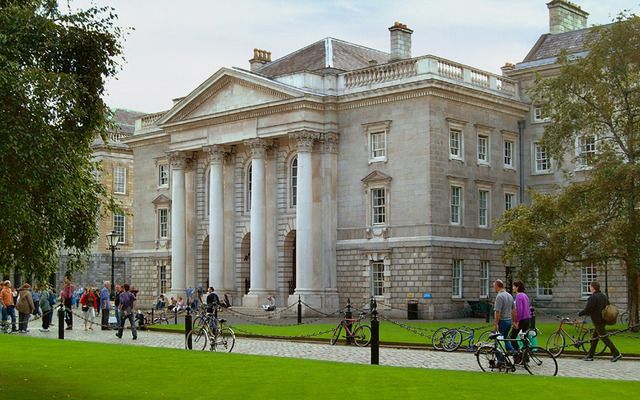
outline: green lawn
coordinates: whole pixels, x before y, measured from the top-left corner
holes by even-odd
[[[489,324],[482,322],[458,323],[445,324],[441,322],[406,322],[405,324],[414,329],[412,331],[396,324],[383,320],[380,325],[380,342],[385,343],[399,343],[415,345],[431,345],[431,336],[434,330],[445,325],[449,327],[469,326],[474,327],[485,327]],[[333,328],[336,324],[309,324],[280,326],[276,325],[260,325],[238,324],[233,326],[238,335],[279,336],[289,337],[313,335],[312,339],[329,340],[330,333],[315,335],[316,333],[327,331]],[[616,335],[612,339],[621,352],[628,355],[635,354],[640,356],[640,333],[625,332],[621,335]],[[545,347],[550,334],[557,329],[559,323],[540,323],[536,325],[542,334],[538,341],[538,346]],[[171,325],[161,325],[161,329],[176,330],[184,333],[184,324]],[[577,351],[574,346],[567,347],[566,351]],[[624,329],[623,325],[617,325],[615,329]],[[568,326],[567,331],[571,332],[572,328]]]
[[[230,353],[193,352],[182,350],[42,339],[13,335],[0,335],[0,346],[4,362],[0,370],[0,399],[96,399],[119,398],[152,399],[330,399],[340,398],[359,399],[496,399],[496,387],[504,395],[511,388],[543,398],[562,396],[563,400],[593,398],[609,399],[628,398],[640,390],[640,383],[568,378],[497,374],[362,365],[269,357],[252,356]]]

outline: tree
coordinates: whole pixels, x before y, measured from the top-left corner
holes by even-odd
[[[586,43],[587,54],[582,57],[570,57],[565,53],[560,54],[558,75],[537,79],[532,96],[550,122],[546,125],[542,144],[559,163],[565,160],[567,154],[574,154],[577,142],[587,140],[596,145],[596,152],[584,153],[572,161],[587,165],[590,170],[584,181],[571,183],[552,195],[534,195],[530,206],[521,206],[504,215],[498,225],[497,234],[506,234],[505,260],[519,260],[526,271],[537,266],[543,270],[543,275],[548,278],[557,271],[587,262],[600,264],[615,259],[624,269],[627,281],[627,298],[630,315],[630,325],[638,324],[638,270],[640,263],[640,238],[639,211],[640,187],[640,34],[640,18],[634,15],[620,14],[613,24],[592,28]]]
[[[7,272],[12,268],[45,280],[57,267],[60,248],[68,248],[77,262],[86,256],[97,233],[97,222],[102,210],[111,209],[115,204],[94,176],[98,166],[92,162],[91,144],[97,133],[104,136],[109,124],[108,110],[102,99],[105,79],[115,75],[119,67],[117,59],[121,54],[122,31],[115,24],[117,17],[110,8],[92,8],[85,10],[61,12],[56,0],[0,0],[0,138],[0,253],[0,271]]]

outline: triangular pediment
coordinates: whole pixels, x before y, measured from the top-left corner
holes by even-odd
[[[171,203],[171,199],[170,199],[166,196],[162,194],[159,194],[152,202],[153,204],[157,206],[160,205],[170,205]]]
[[[369,184],[374,182],[378,183],[381,182],[387,182],[391,181],[392,177],[388,175],[381,172],[382,171],[375,170],[362,179],[363,184]]]
[[[223,68],[216,73],[187,96],[179,101],[158,123],[158,125],[178,122],[184,120],[189,120],[200,117],[239,110],[298,97],[303,95],[303,93],[274,81],[251,73]]]

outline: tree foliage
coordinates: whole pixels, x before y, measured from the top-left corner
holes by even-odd
[[[85,10],[61,12],[56,0],[0,0],[0,149],[0,269],[6,272],[12,268],[44,278],[57,269],[58,254],[63,246],[80,259],[88,252],[97,232],[97,222],[102,210],[107,209],[114,204],[95,177],[96,166],[92,161],[91,144],[97,133],[104,134],[108,126],[108,110],[102,99],[105,79],[115,75],[119,67],[117,60],[121,53],[122,31],[115,24],[116,16],[110,8],[92,8]]]
[[[537,79],[533,92],[533,98],[549,121],[545,128],[543,144],[556,161],[573,163],[582,161],[590,167],[584,179],[568,178],[571,183],[552,194],[533,194],[531,206],[523,205],[505,214],[498,225],[497,234],[506,234],[505,260],[519,260],[527,274],[539,267],[543,278],[549,279],[558,271],[587,263],[602,265],[611,260],[619,262],[625,270],[627,281],[627,299],[630,310],[630,324],[636,324],[638,320],[638,266],[640,262],[640,228],[638,224],[640,169],[640,17],[621,13],[613,24],[592,28],[586,44],[587,55],[570,56],[563,52],[558,59],[559,69],[555,76]],[[595,142],[597,152],[589,154],[589,159],[578,160],[574,159],[577,140],[589,137]]]

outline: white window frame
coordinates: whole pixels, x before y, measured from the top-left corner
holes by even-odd
[[[452,298],[459,299],[463,298],[463,259],[452,259]]]
[[[449,192],[449,220],[450,224],[455,225],[462,225],[463,207],[463,192],[463,186],[456,184],[451,184]],[[453,217],[457,215],[457,219]]]
[[[538,106],[533,106],[531,114],[532,114],[532,122],[535,123],[541,123],[548,122],[550,119],[548,117],[544,117],[542,114],[542,107]]]
[[[478,193],[478,226],[482,228],[488,228],[490,224],[491,193],[489,189],[485,188],[479,188]]]
[[[384,297],[385,293],[385,275],[386,269],[384,260],[375,260],[371,262],[371,295],[378,298],[380,297]]]
[[[297,189],[298,181],[297,183],[298,161],[298,157],[297,155],[292,158],[289,164],[289,194],[290,192],[289,200],[289,204],[290,208],[296,208],[297,204]]]
[[[362,125],[367,142],[368,164],[388,161],[389,142],[388,137],[390,132],[391,120],[387,120],[383,121],[379,121]]]
[[[553,286],[547,286],[541,285],[538,272],[536,269],[536,297],[538,298],[547,299],[552,298],[553,294]]]
[[[463,145],[463,132],[461,128],[455,127],[449,127],[449,159],[463,161],[464,157],[463,156],[464,152]]]
[[[370,202],[370,206],[371,226],[383,226],[387,225],[387,210],[388,204],[387,197],[387,189],[383,186],[374,186],[369,189]],[[383,204],[376,204],[376,200],[382,198]],[[380,216],[383,217],[381,221],[375,218]],[[376,195],[382,193],[382,197],[375,197]]]
[[[597,266],[594,264],[589,264],[581,266],[581,297],[585,298],[591,295],[590,285],[593,281],[597,280]]]
[[[490,274],[490,260],[480,260],[480,277],[479,281],[480,285],[480,293],[479,298],[484,299],[490,298],[489,297],[491,287]]]
[[[126,215],[120,214],[113,214],[113,230],[118,234],[119,238],[118,244],[122,244],[126,243]]]
[[[162,163],[158,165],[158,187],[161,188],[168,188],[170,179],[169,178],[169,171],[170,173],[169,164],[167,163]]]
[[[122,166],[114,166],[113,173],[113,192],[116,194],[126,194],[127,174],[127,168]]]
[[[576,137],[576,153],[575,170],[588,170],[592,168],[592,162],[590,161],[596,154],[597,150],[596,145],[597,141],[597,137],[593,135],[581,135]],[[587,143],[586,141],[590,141]]]
[[[157,216],[158,220],[158,239],[169,239],[169,209],[166,207],[162,207],[158,208],[158,212]],[[163,219],[163,212],[164,214],[164,222]]]
[[[503,139],[503,157],[504,167],[510,169],[514,169],[515,142],[512,140]]]
[[[517,206],[516,194],[511,192],[506,192],[504,193],[505,205],[505,211],[507,211]]]
[[[537,174],[547,174],[552,172],[552,161],[549,155],[547,149],[538,142],[533,142],[533,154],[534,172]],[[542,154],[544,158],[540,157]],[[541,168],[545,166],[547,168]]]
[[[167,293],[168,289],[169,289],[167,276],[167,267],[165,263],[164,263],[157,265],[158,273],[158,291],[159,291],[158,295]]]
[[[480,165],[490,165],[490,136],[485,133],[477,133],[477,163]]]

